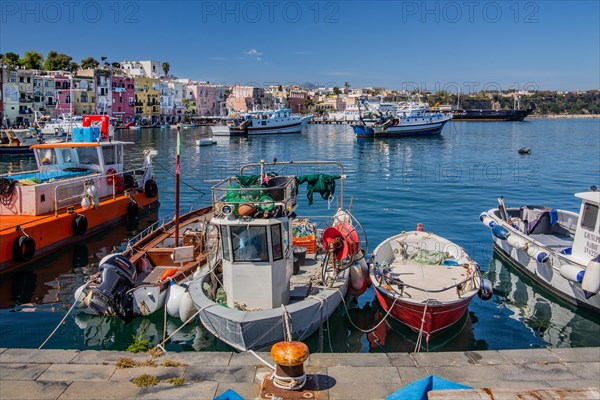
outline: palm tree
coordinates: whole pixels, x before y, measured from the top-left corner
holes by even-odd
[[[346,93],[348,93],[350,87],[350,83],[348,82],[344,82],[344,93],[348,94]]]
[[[170,69],[170,64],[167,62],[163,62],[162,65],[162,69],[164,73],[165,77],[167,77]]]

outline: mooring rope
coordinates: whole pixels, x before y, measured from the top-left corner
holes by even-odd
[[[425,305],[424,310],[421,321],[421,326],[418,335],[418,337],[415,348],[414,353],[416,353],[420,352],[420,349],[422,341],[423,332],[425,320],[425,318],[427,311],[428,306],[430,299],[428,299]]]

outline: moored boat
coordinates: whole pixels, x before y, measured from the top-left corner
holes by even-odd
[[[179,216],[178,223],[172,215],[158,221],[130,240],[124,252],[106,256],[99,263],[98,272],[76,291],[75,299],[81,301],[84,312],[94,315],[117,316],[125,320],[138,316],[149,315],[163,308],[168,297],[170,297],[169,312],[175,317],[180,317],[185,323],[191,312],[195,311],[190,300],[187,307],[185,301],[186,292],[182,285],[193,277],[205,263],[205,233],[207,223],[210,219],[212,207],[204,207]]]
[[[484,298],[491,297],[491,288],[489,282],[483,283],[478,266],[460,246],[446,239],[429,232],[411,231],[398,234],[385,240],[374,250],[371,269],[371,279],[373,283],[377,300],[383,309],[392,317],[422,335],[428,340],[430,336],[451,326],[461,319],[466,312],[472,299],[478,294]]]
[[[0,208],[0,242],[1,246],[0,271],[19,266],[48,254],[67,244],[81,240],[126,218],[131,211],[154,206],[158,200],[158,189],[153,178],[152,159],[156,152],[148,149],[144,154],[144,164],[140,169],[125,170],[123,160],[124,147],[132,143],[109,140],[108,116],[86,116],[82,124],[89,125],[95,120],[103,122],[100,129],[85,126],[79,135],[75,129],[74,142],[37,144],[32,146],[38,170],[0,176],[1,195]]]
[[[254,135],[277,134],[290,134],[301,133],[306,124],[312,119],[313,115],[293,115],[291,109],[274,110],[255,111],[233,117],[225,121],[227,125],[211,126],[213,136],[239,136]]]
[[[499,206],[481,214],[480,219],[485,226],[491,228],[494,250],[498,255],[523,272],[547,290],[574,305],[600,313],[600,220],[600,192],[593,191],[574,194],[582,201],[579,214],[570,211],[541,206],[526,206],[506,208],[503,197],[499,198]]]
[[[333,215],[323,218],[299,219],[295,213],[298,181],[327,182],[328,189],[321,192],[327,198],[331,197],[335,179],[340,179],[340,203],[343,207],[343,168],[341,164],[328,162],[300,162],[286,163],[247,164],[241,168],[239,176],[227,178],[214,186],[212,191],[213,215],[207,230],[207,252],[208,266],[188,287],[203,326],[219,339],[240,351],[262,349],[284,339],[303,340],[317,330],[339,306],[350,284],[349,276],[353,275],[354,284],[360,289],[365,285],[360,275],[367,269],[363,254],[366,250],[366,237],[360,225],[348,211],[339,210]],[[272,178],[265,174],[265,168],[283,170],[309,167],[320,168],[341,168],[340,175],[315,174],[303,177],[283,174]],[[250,168],[261,170],[257,175],[247,174]],[[294,250],[293,244],[301,243],[307,246]]]
[[[29,130],[0,130],[0,154],[25,154],[32,153],[31,145],[41,143],[44,141],[38,136],[32,136]]]
[[[491,109],[462,109],[453,111],[452,114],[453,120],[462,121],[523,121],[527,116],[533,112],[533,107],[528,109],[501,109],[497,110]]]
[[[397,138],[409,136],[431,136],[440,135],[445,124],[452,119],[452,116],[438,112],[432,112],[424,107],[419,102],[418,107],[411,108],[411,104],[406,108],[400,109],[394,113],[384,114],[378,110],[375,111],[380,115],[376,120],[370,120],[360,119],[360,124],[351,125],[357,138]],[[367,103],[362,103],[368,107]]]
[[[199,146],[211,146],[217,144],[217,141],[211,138],[202,138],[196,140],[196,144]]]

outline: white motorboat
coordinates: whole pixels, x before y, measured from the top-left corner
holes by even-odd
[[[62,114],[57,118],[54,119],[43,115],[39,112],[35,111],[35,119],[34,126],[44,135],[65,135],[73,133],[73,128],[83,128],[83,117],[79,116],[72,116],[69,114]]]
[[[313,115],[294,115],[291,109],[274,110],[255,111],[240,115],[237,115],[227,120],[225,125],[211,126],[213,136],[242,136],[253,135],[276,134],[286,134],[301,133],[306,124],[312,119]]]
[[[343,208],[343,165],[331,162],[264,163],[243,165],[239,176],[227,178],[214,186],[212,192],[213,216],[207,230],[207,250],[208,267],[189,285],[188,289],[204,327],[218,338],[240,351],[262,349],[282,340],[303,340],[320,328],[340,304],[349,286],[356,290],[366,289],[367,266],[364,260],[366,249],[366,237],[358,221],[347,211],[340,209],[332,216],[322,218],[298,219],[295,212],[298,182],[308,181],[310,186],[317,180],[329,183],[329,191],[334,189],[335,179],[340,178],[340,203]],[[306,168],[310,166],[320,169],[335,167],[341,172],[338,176],[317,174],[300,177],[289,175],[270,176],[265,174],[265,169]],[[249,168],[261,169],[258,175],[246,175]],[[308,247],[294,249],[293,244],[300,243]],[[331,191],[322,192],[327,197],[332,195]]]
[[[499,207],[480,214],[480,221],[491,229],[494,249],[497,254],[519,269],[547,290],[571,303],[596,313],[600,313],[600,249],[600,192],[593,191],[575,194],[581,201],[580,213],[540,206],[505,207],[503,198],[499,198]]]

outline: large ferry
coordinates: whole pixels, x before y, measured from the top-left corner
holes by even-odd
[[[0,176],[0,272],[31,262],[58,249],[63,246],[83,239],[125,218],[136,218],[140,208],[150,208],[158,203],[158,188],[153,178],[152,157],[157,153],[152,150],[145,150],[143,167],[125,171],[123,161],[124,147],[134,143],[110,140],[107,116],[86,116],[83,120],[83,128],[73,130],[73,142],[32,145],[38,170]],[[100,128],[91,126],[95,120],[101,123]]]
[[[313,116],[311,115],[294,115],[291,109],[282,109],[278,110],[255,111],[232,118],[227,121],[225,125],[215,126],[211,127],[214,136],[240,136],[253,135],[276,134],[286,134],[301,133],[304,127]]]

